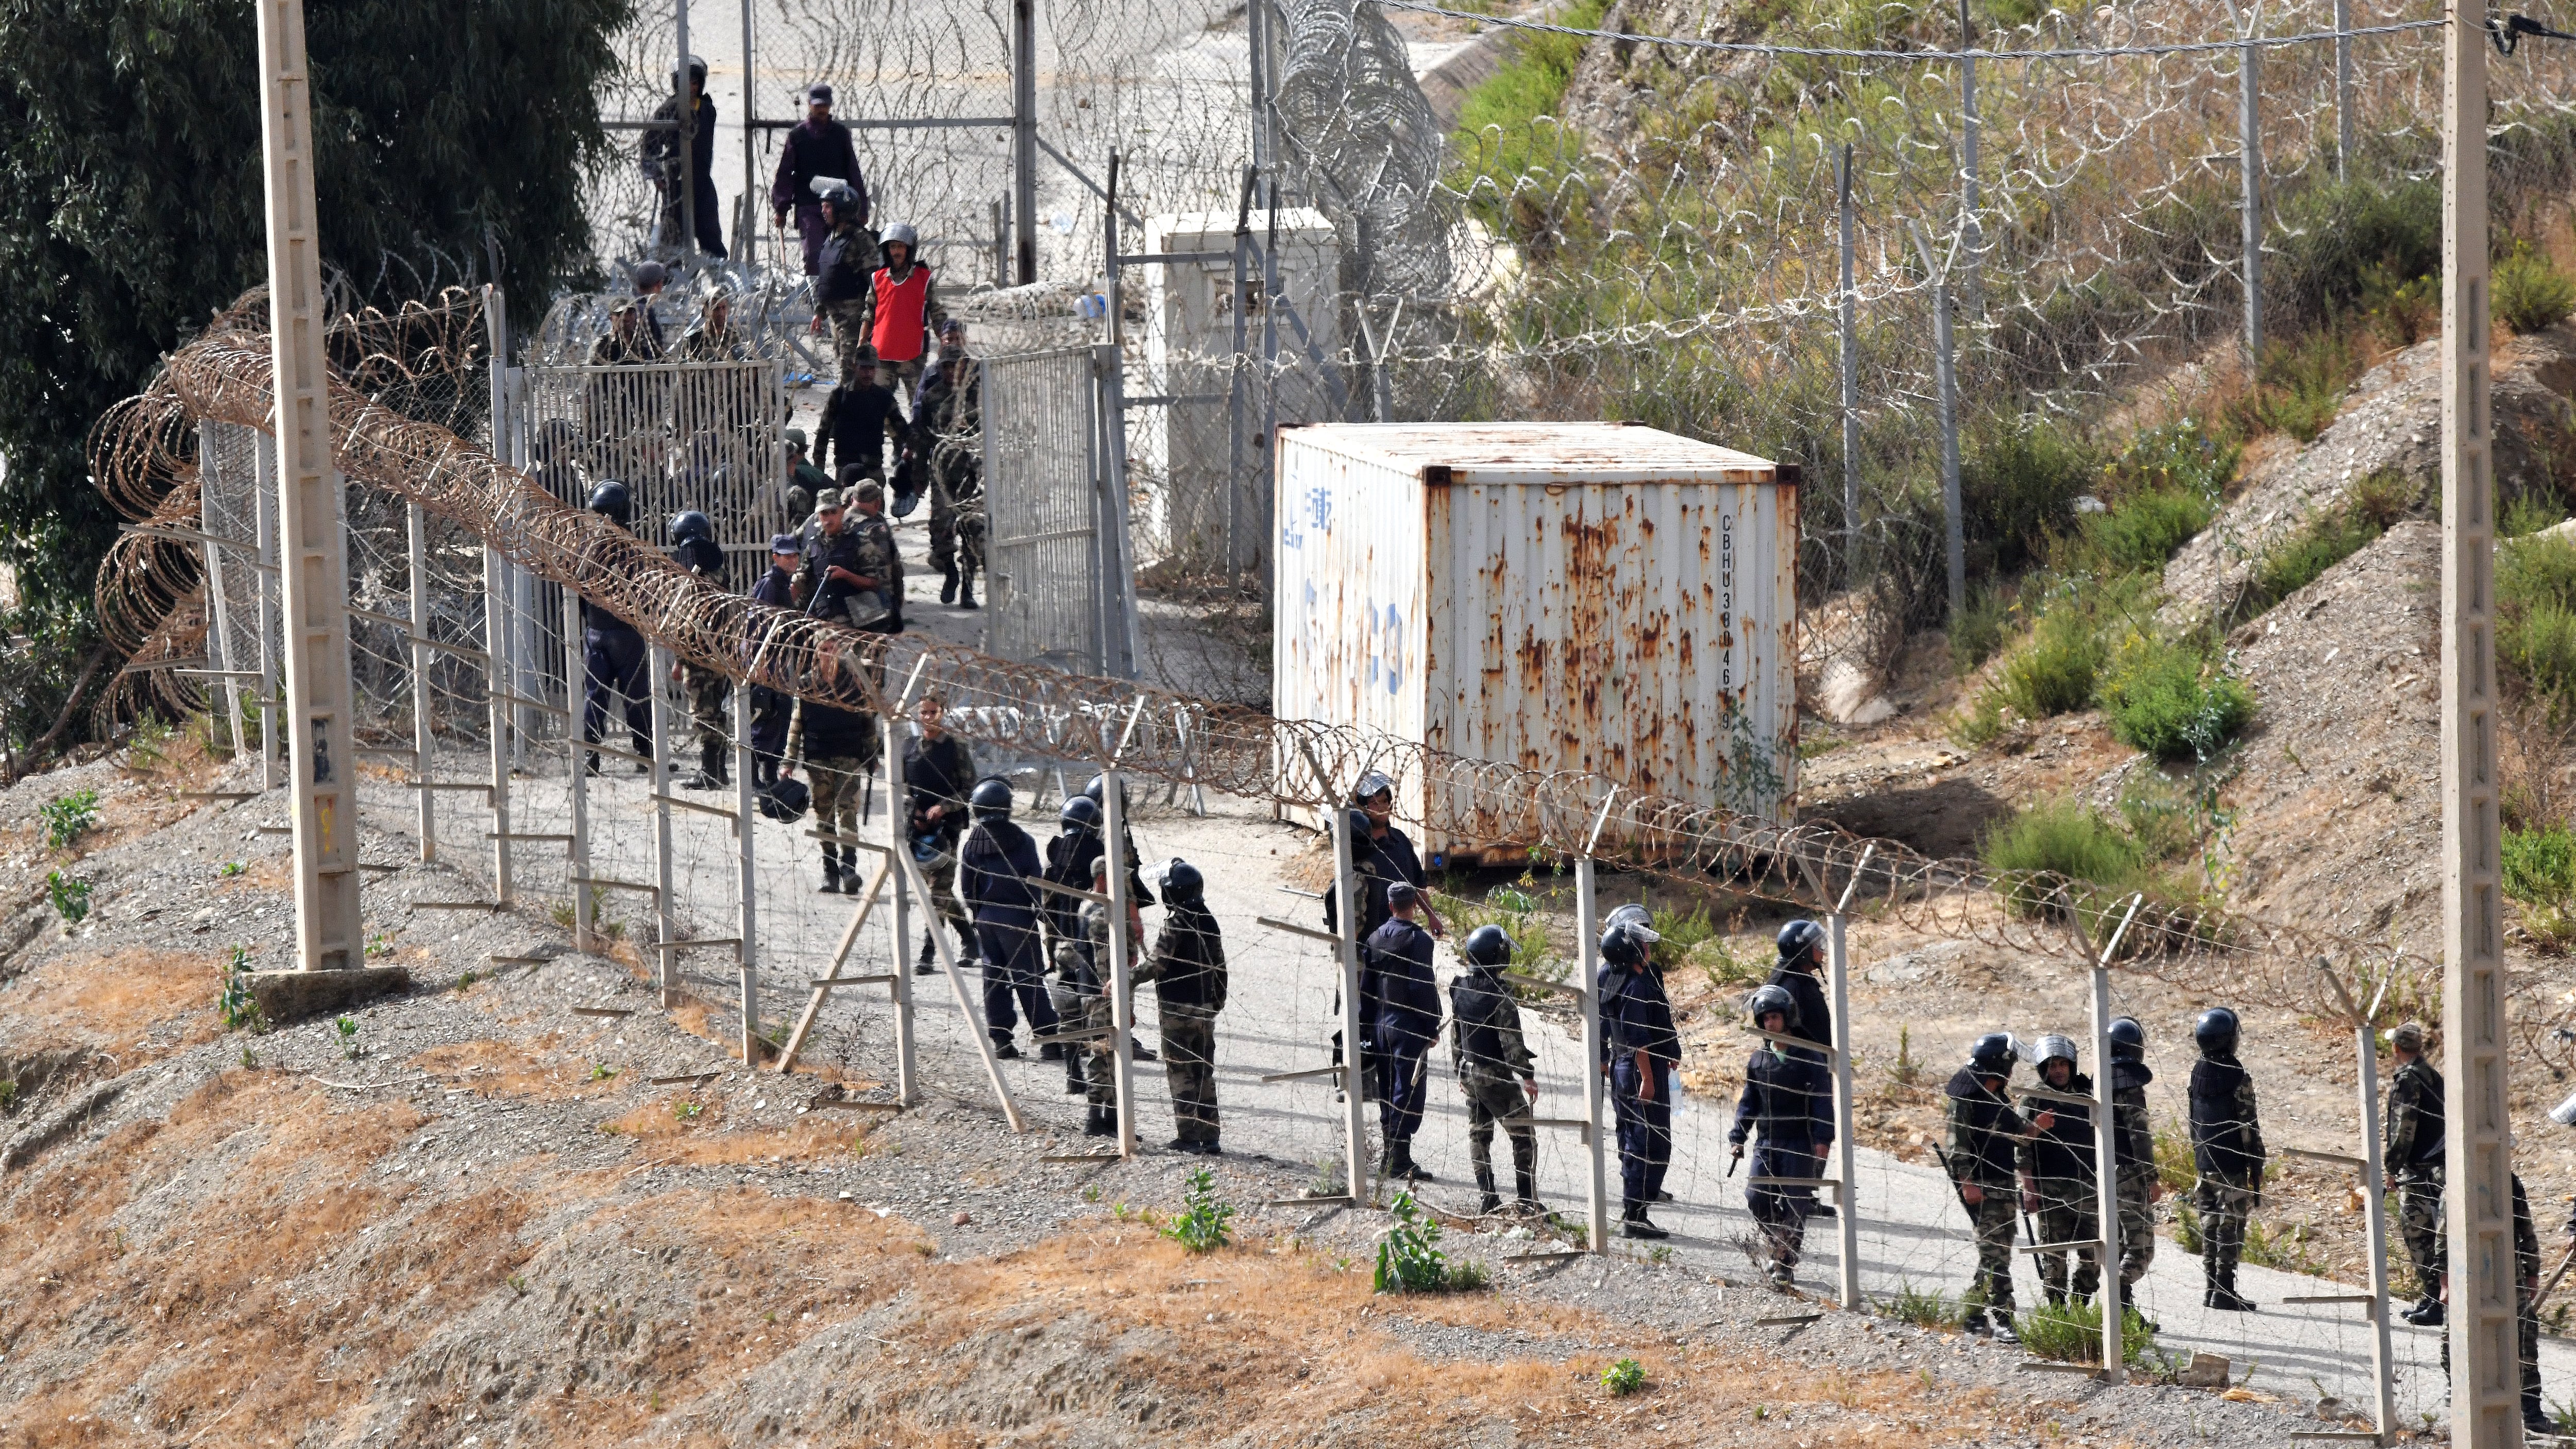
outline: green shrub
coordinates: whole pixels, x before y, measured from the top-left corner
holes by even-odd
[[[66,924],[77,924],[89,914],[92,885],[89,881],[66,876],[59,870],[49,872],[46,882],[47,896],[52,907]]]
[[[2286,194],[2280,203],[2282,226],[2266,238],[2266,250],[2278,254],[2266,263],[2266,291],[2278,300],[2287,321],[2321,322],[2352,309],[2378,310],[2394,291],[2439,272],[2441,264],[2441,194],[2438,181],[2427,177],[2385,184],[2363,181],[2318,184]]]
[[[96,825],[99,817],[99,798],[97,790],[85,788],[62,796],[39,807],[46,847],[50,851],[59,853],[67,850],[85,833]]]
[[[1622,1358],[1604,1366],[1599,1375],[1600,1384],[1614,1397],[1626,1396],[1642,1390],[1646,1383],[1646,1374],[1641,1364],[1633,1358]]]
[[[1964,1311],[1960,1300],[1935,1289],[1920,1289],[1906,1279],[1894,1295],[1882,1301],[1881,1312],[1890,1318],[1922,1328],[1951,1329],[1959,1327],[1963,1320]]]
[[[1947,633],[1954,666],[1962,676],[1976,670],[2003,645],[2010,617],[2010,599],[2001,591],[1980,586],[1971,590],[1963,607],[1949,619]]]
[[[2185,419],[2138,433],[2103,472],[2112,495],[2178,489],[2216,499],[2234,475],[2242,450],[2235,443],[2218,440],[2199,421]]]
[[[2576,837],[2563,822],[2541,827],[2503,831],[2501,859],[2504,892],[2524,907],[2523,925],[2535,943],[2551,950],[2563,950],[2576,943],[2576,889]]]
[[[2519,334],[2542,330],[2576,312],[2576,283],[2555,268],[2546,258],[2532,251],[2527,242],[2518,241],[2513,252],[2495,264],[2490,281],[2492,315]]]
[[[2014,1327],[2025,1349],[2037,1358],[2076,1363],[2099,1363],[2102,1357],[2103,1316],[2099,1302],[2044,1305],[2016,1318]],[[2135,1308],[2124,1305],[2121,1348],[2124,1366],[2137,1364],[2153,1350],[2153,1329]]]
[[[2105,573],[2160,570],[2176,551],[2207,526],[2217,510],[2216,496],[2186,487],[2165,487],[2128,496],[2102,513],[2084,516],[2079,533],[2089,561]]]
[[[1373,1279],[1374,1293],[1452,1291],[1485,1286],[1482,1273],[1462,1273],[1437,1246],[1443,1232],[1438,1222],[1423,1212],[1410,1192],[1399,1191],[1388,1208],[1392,1221],[1380,1240]]]
[[[1513,944],[1509,969],[1550,981],[1564,981],[1571,975],[1573,962],[1552,952],[1537,898],[1532,894],[1537,882],[1526,872],[1516,884],[1492,887],[1479,899],[1446,891],[1435,892],[1435,902],[1452,937],[1459,940],[1485,924],[1499,925]],[[1536,988],[1518,987],[1515,992],[1524,1000],[1538,999],[1548,994]]]
[[[2125,640],[2101,684],[2101,701],[2116,737],[2159,758],[2211,757],[2252,718],[2255,702],[2249,685],[2205,660],[2198,650],[2141,633]]]
[[[2516,495],[2506,499],[2499,513],[2498,537],[2507,541],[2519,539],[2566,521],[2568,515],[2564,502],[2554,495]]]
[[[1229,1238],[1229,1221],[1237,1210],[1217,1197],[1211,1170],[1202,1168],[1188,1177],[1185,1192],[1185,1210],[1159,1230],[1161,1235],[1176,1241],[1191,1253],[1204,1253],[1227,1245]]]
[[[2246,619],[2262,613],[2377,539],[2413,506],[2414,488],[2401,475],[2382,470],[2355,482],[2340,506],[2317,516],[2296,534],[2276,545],[2256,562],[2237,616]]]
[[[2576,542],[2562,536],[2538,536],[2512,541],[2498,551],[2495,588],[2498,606],[2495,645],[2499,664],[2507,676],[2540,702],[2557,723],[2576,718]]]
[[[2345,391],[2362,370],[2361,357],[2342,330],[2324,327],[2295,342],[2268,343],[2254,390],[2231,409],[2246,432],[2278,431],[2288,433],[2302,443],[2311,441],[2333,421]]]
[[[2152,877],[2145,851],[2134,839],[2091,810],[2070,799],[2039,803],[1991,826],[1981,840],[1980,855],[1989,867],[2008,876],[2020,877],[2007,894],[2007,905],[2019,915],[2040,915],[2070,904],[2079,912],[2091,911],[2102,901],[2151,884]],[[2071,883],[2072,903],[2058,901],[2059,877]]]
[[[2073,517],[2073,501],[2091,487],[2101,465],[2097,453],[2073,430],[2043,419],[2023,418],[1990,424],[1973,432],[1962,464],[1961,487],[1973,572],[2017,573],[2041,559],[2051,539],[2064,530]]]
[[[2104,647],[2093,622],[2075,601],[2056,602],[2041,616],[2029,641],[2006,660],[1997,683],[2001,701],[2026,718],[2035,720],[2087,708],[2092,702],[2097,674],[2104,662]]]
[[[249,948],[237,944],[231,947],[228,959],[223,969],[218,1001],[219,1019],[226,1030],[259,1030],[263,1025],[259,1006],[248,979],[251,970]]]

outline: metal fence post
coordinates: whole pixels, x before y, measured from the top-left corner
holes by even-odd
[[[241,702],[240,676],[236,671],[232,612],[224,581],[223,546],[215,541],[218,536],[213,488],[201,488],[199,531],[205,535],[204,551],[206,614],[210,624],[211,666],[222,682],[235,759],[245,752],[248,740]],[[197,427],[201,479],[211,482],[216,474],[216,423],[201,420]]]
[[[761,195],[755,155],[755,138],[759,130],[755,104],[756,65],[753,28],[753,8],[751,0],[742,0],[740,11],[744,73],[742,100],[744,187],[741,222],[735,242],[736,260],[748,269],[757,269],[757,242],[761,232],[756,219],[767,204]]]
[[[2357,1062],[2356,1085],[2362,1132],[2361,1170],[2372,1337],[2375,1424],[2381,1443],[2394,1442],[2394,1370],[2384,1194],[2387,1185],[2376,1058],[2376,1039],[2371,1023],[2381,998],[2375,998],[2369,1011],[2361,1010],[2327,962],[2321,959],[2318,966],[2353,1023]]]
[[[1013,0],[1011,51],[1013,74],[1013,150],[1014,242],[1017,261],[1017,282],[1023,286],[1038,281],[1036,249],[1037,83],[1035,0]]]
[[[279,674],[283,644],[280,612],[279,553],[275,523],[276,462],[275,442],[267,432],[254,435],[255,474],[253,491],[255,541],[261,566],[256,572],[259,649],[261,742],[260,788],[264,793],[277,785],[280,756],[279,731],[281,700]]]
[[[1858,1309],[1865,1302],[1861,1282],[1856,1204],[1855,1107],[1846,916],[1839,907],[1827,917],[1827,968],[1832,1027],[1835,1126],[1839,1150],[1837,1179],[1840,1185],[1837,1222],[1840,1306],[1847,1311]],[[1850,893],[1847,889],[1842,904],[1847,905]]]
[[[588,952],[596,949],[594,888],[588,883],[591,876],[588,817],[588,763],[583,746],[586,666],[583,654],[580,595],[569,585],[562,590],[563,648],[567,712],[567,784],[571,836],[569,868],[575,949]]]
[[[1588,1172],[1587,1193],[1588,1226],[1587,1245],[1594,1254],[1607,1252],[1609,1230],[1607,1144],[1603,1064],[1605,1056],[1598,990],[1599,974],[1598,947],[1599,921],[1593,856],[1587,853],[1576,859],[1578,957],[1582,989],[1580,997],[1583,1061],[1579,1069],[1584,1088]]]
[[[2261,292],[2261,159],[2259,128],[2260,47],[2250,41],[2241,48],[2239,112],[2240,140],[2242,263],[2246,364],[2249,374],[2260,365],[2263,339]]]
[[[653,805],[657,976],[663,1006],[668,1009],[679,1005],[678,955],[674,919],[674,852],[672,820],[662,762],[670,757],[670,705],[665,681],[671,666],[669,653],[659,644],[650,645],[646,662],[652,762],[646,767],[647,793]]]
[[[675,65],[675,109],[678,145],[676,153],[679,169],[676,186],[678,221],[678,247],[683,265],[695,262],[697,254],[694,209],[694,171],[706,162],[695,155],[695,111],[689,92],[689,0],[674,0],[676,55]]]
[[[1126,858],[1124,787],[1113,761],[1102,773],[1103,836],[1111,922],[1109,947],[1114,1073],[1118,1126],[1118,1156],[1131,1159],[1137,1152],[1136,1113],[1131,1034],[1134,1029],[1133,972],[1128,931],[1128,872],[1133,866]]]
[[[1123,347],[1113,343],[1094,348],[1096,384],[1094,394],[1100,444],[1098,456],[1101,482],[1100,555],[1104,568],[1102,595],[1111,608],[1103,626],[1102,653],[1105,674],[1124,679],[1134,678],[1140,649],[1131,537],[1123,381]]]
[[[1242,173],[1231,258],[1229,309],[1231,320],[1231,356],[1229,366],[1229,464],[1223,508],[1223,539],[1226,575],[1230,585],[1242,566],[1239,543],[1243,463],[1247,428],[1244,365],[1247,357],[1248,329],[1245,313],[1248,249],[1250,245],[1249,207],[1258,171],[1247,165]]]
[[[889,964],[895,1020],[898,1101],[908,1105],[918,1100],[912,990],[908,948],[909,916],[907,875],[899,863],[909,855],[908,816],[905,799],[902,726],[898,711],[890,708],[881,721],[883,764],[887,793],[886,829],[889,854]],[[940,928],[934,916],[932,930]]]
[[[409,609],[412,706],[414,714],[414,778],[419,782],[417,814],[420,859],[425,862],[436,860],[436,791],[431,788],[436,747],[434,699],[430,672],[434,655],[428,643],[431,618],[428,580],[427,515],[418,503],[408,505],[407,536],[410,585]]]
[[[1945,543],[1948,609],[1954,619],[1965,607],[1966,581],[1957,388],[1947,268],[1937,266],[1920,229],[1909,220],[1908,229],[1932,286],[1935,360],[1942,439],[1942,489],[1945,517]]]
[[[2355,123],[2353,115],[2353,74],[2350,0],[2335,0],[2334,19],[2336,33],[2335,54],[2337,131],[2336,176],[2338,182],[2348,182],[2350,178],[2350,159],[2355,143]]]
[[[484,559],[485,605],[485,682],[489,736],[489,815],[494,854],[494,889],[496,902],[506,905],[513,900],[512,851],[509,799],[511,772],[509,735],[512,710],[507,698],[510,679],[506,565],[498,551],[487,546]]]
[[[1961,203],[1960,237],[1966,259],[1969,306],[1977,306],[1977,271],[1983,248],[1980,208],[1980,128],[1976,92],[1975,31],[1967,0],[1960,0],[1959,11],[1963,51],[1960,62],[1960,93],[1962,124],[1960,161]]]
[[[748,681],[737,681],[734,690],[734,768],[739,839],[738,955],[741,1001],[743,1059],[747,1070],[756,1070],[760,1045],[756,935],[757,862],[756,823],[759,818],[755,790],[756,761],[751,748],[749,729],[751,697]]]
[[[1838,300],[1840,379],[1841,383],[1845,544],[1844,577],[1850,579],[1858,529],[1860,424],[1856,318],[1854,213],[1852,194],[1853,146],[1845,142],[1839,152],[1837,171],[1839,218],[1840,286]]]
[[[1365,1072],[1361,1069],[1362,1051],[1359,990],[1358,931],[1361,918],[1347,811],[1328,807],[1334,852],[1337,919],[1336,942],[1341,971],[1342,1084],[1346,1141],[1346,1191],[1353,1209],[1368,1203],[1364,1120]]]

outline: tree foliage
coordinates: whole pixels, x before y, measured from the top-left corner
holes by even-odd
[[[0,12],[0,182],[0,466],[0,552],[33,596],[84,600],[114,519],[86,478],[83,439],[103,409],[141,386],[160,356],[266,272],[256,10],[244,0],[19,0]],[[585,178],[611,155],[594,99],[634,0],[456,0],[435,6],[372,0],[307,0],[307,36],[315,94],[316,180],[324,257],[366,302],[394,300],[439,282],[498,275],[523,308],[590,269],[591,239],[582,204]]]

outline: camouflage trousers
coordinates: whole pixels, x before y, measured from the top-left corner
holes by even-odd
[[[2438,1294],[2440,1273],[2442,1173],[2438,1170],[2401,1172],[2396,1179],[2397,1226],[2414,1273],[2419,1301],[2433,1301]]]
[[[948,922],[967,945],[965,949],[972,954],[978,949],[971,917],[962,905],[954,890],[958,862],[953,852],[943,851],[919,867],[930,892],[932,905],[938,916]]]
[[[1460,1080],[1467,1104],[1471,1158],[1474,1174],[1481,1191],[1495,1192],[1491,1153],[1493,1136],[1498,1122],[1509,1137],[1515,1172],[1516,1191],[1535,1182],[1536,1141],[1530,1102],[1517,1080],[1473,1070]]]
[[[869,345],[864,325],[866,305],[862,299],[828,303],[824,311],[831,324],[833,347],[840,378],[846,381],[863,375],[862,370],[874,364],[861,355]]]
[[[684,665],[683,674],[690,705],[696,743],[702,751],[726,752],[731,749],[727,708],[732,691],[731,682],[722,673],[692,665]]]
[[[2009,1316],[2015,1308],[2012,1271],[2016,1230],[2017,1201],[2014,1187],[2007,1185],[1981,1185],[1984,1200],[1968,1209],[1979,1258],[1975,1277],[1962,1305],[1971,1311],[1987,1309]]]
[[[2260,1197],[2259,1186],[2233,1184],[2222,1178],[2201,1177],[2195,1195],[2200,1217],[2201,1249],[2205,1274],[2215,1283],[2234,1273],[2242,1252],[2249,1218]]]
[[[859,839],[858,810],[870,774],[868,762],[850,757],[827,757],[805,761],[811,790],[814,828],[825,835]],[[824,859],[854,870],[859,847],[838,845],[827,839],[822,845]]]
[[[2081,1179],[2043,1178],[2036,1183],[2039,1205],[2034,1217],[2034,1227],[2042,1244],[2078,1242],[2097,1238],[2098,1206],[2095,1183]],[[2100,1287],[2100,1249],[2092,1247],[2033,1255],[2049,1303],[2065,1303],[2071,1294],[2075,1299],[2088,1302]],[[2080,1262],[2070,1277],[2070,1259]]]
[[[1057,1033],[1076,1036],[1091,1031],[1107,1032],[1112,1022],[1109,1004],[1102,994],[1079,983],[1083,962],[1077,944],[1059,940],[1053,945],[1054,968],[1047,981],[1050,1002],[1057,1015]],[[1065,1043],[1066,1093],[1082,1095],[1093,1105],[1114,1105],[1114,1042],[1106,1036]]]
[[[2150,1193],[2156,1175],[2152,1166],[2139,1166],[2123,1171],[2119,1187],[2119,1275],[2124,1287],[2134,1285],[2151,1266],[2156,1250],[2156,1209]]]
[[[1161,1007],[1160,1047],[1172,1100],[1177,1136],[1183,1142],[1214,1144],[1220,1139],[1214,1065],[1214,1011],[1168,1004]]]

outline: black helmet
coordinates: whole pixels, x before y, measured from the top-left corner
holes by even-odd
[[[820,203],[833,209],[836,220],[856,221],[861,206],[857,191],[846,185],[839,185],[831,188],[822,195]]]
[[[2224,1055],[2233,1053],[2239,1041],[2240,1024],[2237,1014],[2228,1008],[2218,1007],[2202,1012],[2195,1025],[2194,1037],[2203,1054]]]
[[[2017,1053],[2017,1045],[2009,1032],[1995,1032],[1982,1035],[1973,1042],[1970,1051],[1970,1065],[1984,1070],[1984,1074],[2009,1076]]]
[[[1814,920],[1798,919],[1790,922],[1781,929],[1776,938],[1779,962],[1785,966],[1792,966],[1816,959],[1825,938],[1825,931]]]
[[[2112,1061],[2143,1061],[2146,1039],[2142,1024],[2133,1017],[2124,1016],[2113,1021],[2107,1029]]]
[[[686,68],[689,78],[703,86],[708,74],[708,66],[703,57],[691,55],[686,58]],[[674,82],[678,81],[681,68],[674,66]]]
[[[1345,811],[1345,823],[1354,851],[1374,839],[1375,826],[1365,811],[1354,808]]]
[[[1607,929],[1599,941],[1599,955],[1606,964],[1632,970],[1643,967],[1648,959],[1647,943],[1626,924]]]
[[[1010,816],[1014,801],[1013,789],[1007,781],[999,777],[987,777],[977,783],[971,794],[969,804],[974,818],[980,821],[1006,820]]]
[[[1204,888],[1203,874],[1186,860],[1175,857],[1161,871],[1160,887],[1167,903],[1182,903],[1201,899]]]
[[[1105,812],[1105,771],[1094,775],[1087,784],[1083,795]],[[1122,810],[1129,804],[1131,796],[1123,778],[1120,783],[1120,799]]]
[[[670,539],[674,545],[696,539],[713,540],[714,532],[711,519],[702,511],[691,509],[672,515],[667,524]]]
[[[1748,1020],[1757,1029],[1762,1029],[1761,1020],[1765,1015],[1775,1012],[1784,1014],[1784,1030],[1793,1031],[1799,1026],[1800,1015],[1795,997],[1784,987],[1766,984],[1753,992],[1748,1003]]]
[[[1513,954],[1513,943],[1501,925],[1488,924],[1471,931],[1460,946],[1460,954],[1469,964],[1480,967],[1500,967],[1508,964]]]
[[[1632,926],[1651,929],[1652,916],[1647,907],[1640,903],[1627,903],[1613,909],[1604,920],[1605,928],[1625,926]],[[1650,940],[1660,938],[1650,936]]]
[[[1100,828],[1101,814],[1100,807],[1087,797],[1077,795],[1064,802],[1059,812],[1059,827],[1064,834],[1076,834],[1096,832]]]
[[[587,504],[587,509],[605,516],[622,527],[631,523],[631,492],[624,483],[613,480],[601,481],[592,491]]]
[[[792,824],[803,817],[811,803],[810,790],[804,783],[788,776],[782,776],[775,784],[759,793],[759,807],[762,814],[774,820]]]

